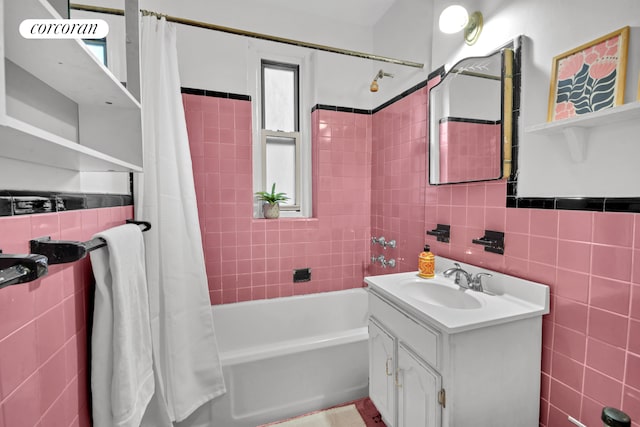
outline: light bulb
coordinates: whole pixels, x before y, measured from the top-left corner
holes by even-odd
[[[467,10],[463,6],[457,5],[452,5],[443,10],[439,18],[439,28],[443,33],[452,34],[463,30],[469,22],[469,16]]]

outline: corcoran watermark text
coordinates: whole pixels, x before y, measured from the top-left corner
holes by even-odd
[[[74,38],[83,39],[100,39],[106,37],[109,31],[109,27],[106,21],[99,19],[26,19],[20,24],[19,29],[20,33],[24,38],[33,39],[70,39]]]

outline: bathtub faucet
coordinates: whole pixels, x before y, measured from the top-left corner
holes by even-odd
[[[388,267],[393,268],[397,265],[395,259],[391,259],[387,260],[384,255],[381,255],[377,257],[373,256],[371,258],[372,263],[374,264],[378,261],[381,265],[383,269]]]

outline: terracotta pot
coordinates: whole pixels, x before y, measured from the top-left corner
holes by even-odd
[[[274,219],[279,218],[280,211],[279,204],[277,203],[271,203],[265,202],[262,207],[263,207],[263,213],[265,218],[268,219]]]

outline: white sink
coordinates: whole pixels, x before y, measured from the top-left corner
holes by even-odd
[[[407,298],[432,305],[454,309],[479,309],[484,305],[482,300],[473,295],[475,292],[470,290],[466,290],[454,284],[449,280],[438,277],[428,281],[419,277],[413,277],[400,281],[398,284],[399,291],[405,294]]]
[[[474,275],[480,272],[489,273],[493,276],[483,279],[483,285],[487,292],[480,292],[464,289],[454,284],[453,277],[447,278],[442,275],[443,271],[454,266],[454,260],[436,256],[436,276],[431,279],[420,278],[416,272],[410,272],[364,277],[371,293],[377,293],[427,322],[431,323],[449,333],[455,333],[542,315],[549,313],[549,286],[500,273],[468,264],[459,263],[464,270]]]

